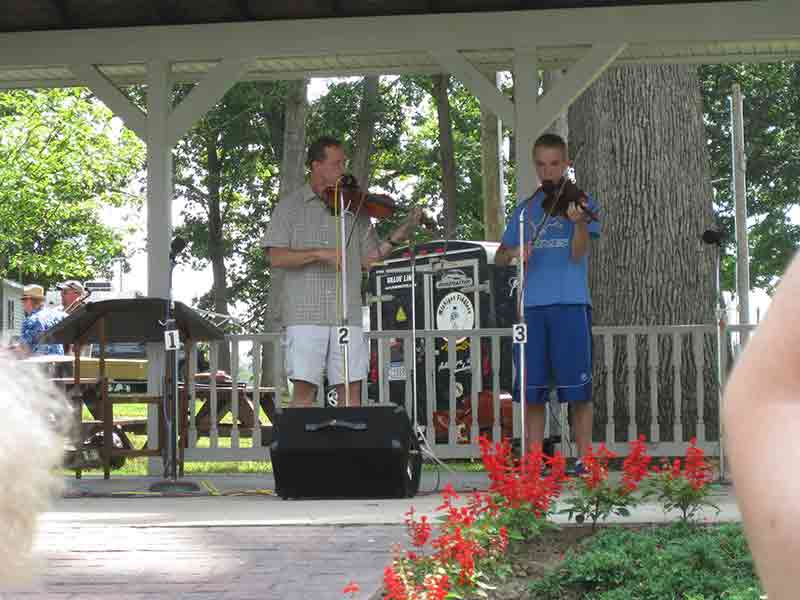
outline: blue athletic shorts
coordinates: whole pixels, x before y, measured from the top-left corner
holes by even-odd
[[[528,404],[543,404],[547,402],[550,385],[555,385],[560,402],[591,401],[592,373],[591,307],[587,305],[550,305],[524,308],[528,332],[525,346],[526,380],[526,400]],[[520,345],[514,345],[515,377],[513,393],[514,401],[520,401],[518,372]]]

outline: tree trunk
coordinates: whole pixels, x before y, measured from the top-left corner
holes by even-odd
[[[481,154],[482,190],[484,205],[484,239],[488,241],[500,241],[505,225],[505,200],[502,161],[502,125],[499,118],[481,104]],[[497,74],[493,73],[492,78],[497,85]]]
[[[613,68],[598,79],[571,108],[569,128],[578,186],[594,195],[601,207],[603,219],[601,238],[592,245],[590,264],[590,286],[594,305],[593,324],[608,326],[706,324],[714,322],[714,260],[711,252],[701,244],[699,235],[713,223],[712,192],[699,86],[695,69],[687,66],[660,65]],[[657,345],[659,354],[656,377],[651,383],[647,367],[647,345],[644,337],[637,338],[636,417],[639,431],[647,435],[651,416],[659,421],[661,440],[670,440],[675,422],[672,388],[675,374],[672,353],[680,350],[683,405],[680,409],[684,441],[694,433],[698,409],[694,357],[689,339],[681,339],[680,348],[673,348],[672,338],[661,336]],[[613,373],[605,373],[602,347],[596,348],[595,361],[595,439],[602,438],[608,411],[604,397],[605,377],[615,378],[617,439],[625,439],[628,421],[626,340],[618,336],[614,341]],[[705,336],[705,419],[710,439],[716,432],[717,416],[713,336]],[[657,415],[650,415],[650,383],[658,386]]]
[[[371,175],[371,158],[373,147],[373,136],[379,110],[379,99],[378,92],[379,76],[368,76],[363,79],[362,86],[362,94],[355,148],[352,163],[352,172],[362,189],[368,189]]]
[[[442,187],[444,199],[445,229],[447,239],[454,239],[456,234],[457,220],[457,211],[456,200],[457,196],[456,169],[454,154],[454,148],[448,91],[449,83],[449,75],[438,74],[433,76],[433,95],[437,108],[439,131],[440,156],[442,171]]]
[[[214,312],[228,315],[227,294],[227,282],[226,267],[224,261],[224,238],[222,228],[220,181],[222,167],[217,150],[216,131],[210,130],[205,133],[207,160],[208,184],[208,214],[209,218],[208,251],[213,273],[213,285],[212,289]],[[218,369],[230,372],[230,353],[227,345],[222,344],[218,360]]]
[[[285,117],[285,125],[283,129],[282,158],[280,170],[279,200],[303,185],[305,178],[305,159],[307,100],[307,79],[292,81],[286,98]],[[283,285],[283,270],[270,266],[270,283],[268,293],[266,297],[267,307],[265,311],[264,332],[279,332],[283,326],[280,319],[280,291]],[[262,350],[262,381],[264,385],[276,385],[282,374],[275,371],[275,347],[266,343]]]
[[[302,186],[305,180],[306,117],[307,113],[307,91],[308,79],[291,81],[287,94],[285,112],[285,124],[283,135],[282,159],[280,173],[279,198],[282,199],[287,194]]]

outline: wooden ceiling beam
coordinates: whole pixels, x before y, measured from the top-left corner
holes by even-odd
[[[234,0],[237,9],[240,15],[243,20],[250,21],[255,20],[255,16],[250,8],[249,1],[247,0]]]
[[[182,23],[179,12],[176,0],[152,0],[151,8],[152,7],[153,14],[155,14],[161,25],[174,25]]]
[[[61,25],[67,28],[71,28],[73,24],[68,4],[68,0],[50,0],[51,5],[53,6],[58,14]]]

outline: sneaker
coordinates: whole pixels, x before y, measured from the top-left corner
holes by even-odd
[[[579,477],[585,475],[588,471],[587,469],[580,459],[577,459],[574,465],[573,472],[574,476]]]
[[[519,461],[521,457],[522,451],[521,452],[522,446],[520,438],[514,438],[511,442],[511,456],[515,461]]]

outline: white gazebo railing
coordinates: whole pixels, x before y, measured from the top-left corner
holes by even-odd
[[[719,372],[723,381],[753,325],[687,325],[679,326],[594,327],[593,400],[595,404],[595,442],[604,441],[611,450],[624,456],[630,440],[644,434],[653,456],[683,455],[692,436],[709,455],[719,455]],[[502,384],[500,374],[504,361],[511,361],[509,329],[480,329],[468,331],[417,331],[418,395],[435,401],[418,400],[416,419],[424,428],[426,439],[438,458],[479,458],[478,437],[482,433],[498,440],[503,432],[503,415],[508,413],[508,389]],[[279,332],[248,335],[232,335],[210,348],[210,371],[215,372],[222,343],[230,350],[232,382],[221,382],[213,377],[204,385],[190,381],[187,391],[191,408],[185,459],[209,461],[267,459],[271,428],[268,416],[274,403],[285,406],[290,393],[286,380],[267,381],[262,373],[262,348],[271,346],[272,373],[282,373],[283,351]],[[367,385],[362,386],[363,404],[392,401],[404,403],[410,418],[414,418],[412,378],[413,368],[411,331],[368,332],[374,359]],[[562,404],[548,419],[546,436],[560,428],[562,453],[575,455],[569,434],[567,407]],[[446,396],[441,395],[442,381],[436,382],[434,371],[445,372]],[[403,349],[400,361],[390,362],[391,347]],[[406,381],[401,391],[390,394],[390,383]],[[481,411],[481,391],[490,396],[489,407]],[[434,355],[441,350],[446,339],[446,361]],[[514,411],[513,432],[518,435],[518,411]],[[723,339],[722,352],[717,354],[717,339]],[[240,356],[250,357],[243,366]]]

